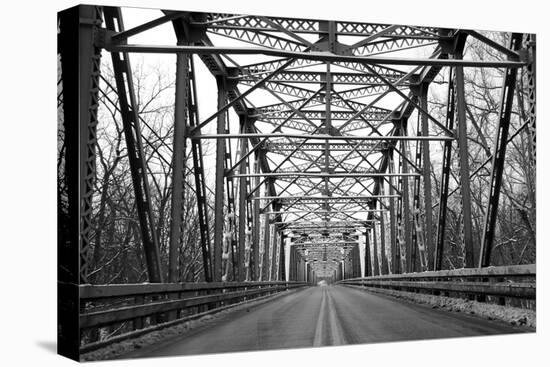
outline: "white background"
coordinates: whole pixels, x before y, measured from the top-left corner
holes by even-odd
[[[0,75],[0,140],[0,308],[0,366],[66,366],[74,363],[55,354],[56,326],[56,167],[56,12],[78,3],[59,0],[36,3],[10,0],[2,3]],[[476,365],[507,366],[535,366],[547,364],[548,348],[548,295],[543,295],[548,273],[544,267],[548,262],[546,214],[548,176],[546,169],[548,129],[544,121],[547,116],[543,102],[548,100],[548,74],[543,67],[548,63],[549,9],[545,9],[544,0],[501,1],[459,0],[454,1],[360,1],[340,0],[332,2],[293,0],[247,0],[155,1],[134,0],[130,1],[97,1],[98,4],[139,6],[171,9],[242,13],[418,25],[531,32],[537,32],[538,113],[538,236],[537,243],[538,323],[537,334],[514,336],[484,337],[294,350],[109,362],[102,362],[101,366],[147,365],[160,363],[164,366],[193,365],[239,366],[256,364],[264,366],[325,365],[357,364],[362,365],[453,366]]]

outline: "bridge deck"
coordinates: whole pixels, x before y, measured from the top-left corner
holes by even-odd
[[[273,301],[238,311],[216,319],[177,338],[126,354],[123,358],[184,355],[304,347],[442,338],[517,333],[526,331],[502,322],[485,320],[471,315],[450,312],[434,309],[428,306],[401,302],[391,298],[341,286],[310,287],[278,298]]]

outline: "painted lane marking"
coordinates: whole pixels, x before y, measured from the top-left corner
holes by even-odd
[[[325,311],[326,297],[326,291],[324,290],[323,289],[321,303],[318,319],[316,325],[315,334],[313,343],[313,347],[322,346],[322,339],[323,335],[322,331],[323,325],[323,320]]]
[[[343,345],[347,343],[345,339],[339,322],[336,313],[336,311],[333,300],[331,295],[329,293],[328,298],[327,307],[329,314],[329,321],[331,333],[332,341],[331,345]]]

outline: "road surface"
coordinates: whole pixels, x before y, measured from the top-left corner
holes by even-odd
[[[402,302],[392,298],[342,286],[331,285],[306,288],[250,308],[237,311],[187,333],[181,337],[127,354],[121,358],[170,356],[305,347],[444,338],[515,333],[523,332],[518,328],[500,322],[486,320],[470,315],[433,309],[429,306]]]

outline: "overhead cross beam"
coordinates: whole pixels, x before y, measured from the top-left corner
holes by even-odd
[[[182,53],[216,55],[250,55],[259,54],[269,56],[274,56],[292,58],[300,58],[308,60],[312,60],[328,62],[354,62],[366,65],[376,64],[389,65],[412,66],[452,66],[475,67],[506,68],[516,68],[525,66],[525,63],[521,61],[479,61],[444,59],[381,57],[373,56],[350,56],[329,54],[322,52],[305,52],[276,50],[263,47],[224,47],[202,46],[173,46],[165,45],[161,46],[154,45],[110,44],[105,46],[109,52],[145,53],[162,54]]]

